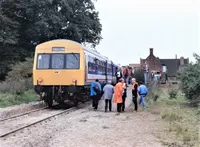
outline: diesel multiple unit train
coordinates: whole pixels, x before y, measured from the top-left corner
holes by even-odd
[[[36,46],[35,53],[33,69],[33,83],[36,93],[40,95],[42,100],[50,107],[52,106],[54,101],[58,103],[73,102],[76,104],[84,99],[87,99],[89,95],[89,88],[92,82],[98,79],[102,86],[103,86],[109,81],[114,84],[116,83],[116,79],[115,75],[117,68],[121,68],[119,65],[115,64],[106,57],[105,57],[100,54],[95,50],[84,46],[74,41],[68,40],[61,39],[57,40],[54,40],[42,43]]]

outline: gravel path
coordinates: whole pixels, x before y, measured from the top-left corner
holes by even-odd
[[[25,129],[21,132],[18,132],[11,136],[6,137],[0,140],[0,147],[60,147],[117,147],[161,147],[161,145],[153,135],[156,130],[156,120],[155,116],[147,112],[133,112],[133,107],[129,98],[128,98],[126,102],[126,112],[116,116],[116,112],[111,112],[106,113],[103,111],[104,107],[104,101],[100,101],[99,111],[94,112],[90,107],[86,107],[73,112],[56,117],[48,121],[41,123],[29,128]],[[116,110],[116,106],[114,103],[113,110]]]
[[[9,107],[5,108],[0,108],[0,119],[3,119],[16,115],[26,112],[31,111],[37,109],[39,109],[45,107],[45,104],[42,102],[34,102],[27,104],[23,104]]]

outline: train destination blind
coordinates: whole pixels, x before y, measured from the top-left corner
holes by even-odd
[[[52,47],[52,51],[65,51],[65,48],[63,47]]]

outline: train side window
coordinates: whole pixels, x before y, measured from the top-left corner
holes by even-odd
[[[37,64],[37,69],[49,69],[50,61],[50,55],[48,54],[40,54],[38,55]]]
[[[51,68],[54,69],[63,69],[64,67],[64,54],[52,54],[52,63]]]
[[[89,61],[88,63],[88,70],[89,72],[92,71],[92,65]]]
[[[106,62],[103,62],[103,73],[106,74]]]
[[[66,55],[66,68],[69,69],[79,69],[80,67],[80,54],[78,53],[70,53]]]
[[[101,75],[103,71],[102,70],[102,61],[99,61],[98,70],[98,71]]]

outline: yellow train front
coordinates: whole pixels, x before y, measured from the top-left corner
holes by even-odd
[[[54,40],[40,44],[36,47],[34,60],[33,71],[33,82],[35,90],[47,104],[51,107],[54,100],[59,103],[63,103],[66,101],[74,101],[76,105],[79,100],[79,99],[83,99],[83,96],[89,96],[88,90],[85,90],[86,87],[83,86],[85,82],[85,65],[84,50],[82,46],[78,43],[68,40]]]

